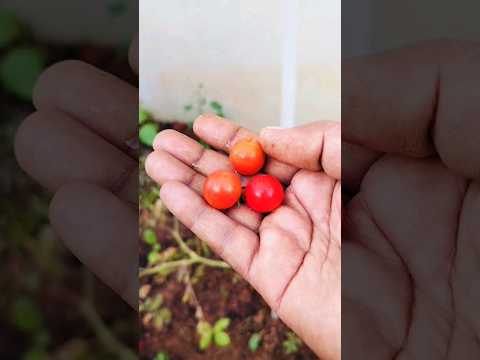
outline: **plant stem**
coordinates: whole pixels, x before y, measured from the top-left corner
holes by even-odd
[[[133,351],[126,347],[120,342],[115,338],[106,326],[96,311],[93,305],[88,301],[79,301],[79,307],[82,314],[86,320],[94,330],[98,339],[103,346],[113,354],[116,354],[117,358],[123,360],[138,360],[137,356],[133,352]]]
[[[229,269],[230,265],[223,261],[210,259],[199,255],[187,245],[183,239],[180,234],[178,220],[174,219],[174,227],[172,230],[172,235],[175,240],[180,248],[188,257],[187,259],[184,259],[166,262],[154,267],[145,269],[140,272],[139,275],[140,278],[146,276],[158,274],[169,270],[177,267],[188,266],[195,264],[203,264],[210,267]]]
[[[91,327],[99,341],[103,346],[106,349],[113,354],[119,359],[124,360],[136,360],[137,358],[133,351],[120,342],[108,328],[96,310],[94,303],[94,278],[92,273],[84,267],[83,274],[83,299],[78,299],[78,305],[80,312]]]
[[[192,259],[183,259],[181,260],[180,260],[165,262],[157,266],[150,268],[145,269],[139,273],[139,277],[143,277],[145,276],[157,274],[173,268],[192,265],[196,261]]]

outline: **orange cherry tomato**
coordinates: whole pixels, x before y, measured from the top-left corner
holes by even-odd
[[[218,171],[211,174],[207,179],[204,185],[203,192],[204,198],[208,204],[214,208],[222,210],[233,207],[240,199],[242,192],[241,178],[238,175],[231,171]]]
[[[238,173],[242,175],[249,176],[253,175],[257,173],[261,170],[264,165],[265,161],[265,154],[260,144],[257,140],[253,139],[244,139],[236,143],[232,148],[230,152],[230,161],[234,168]]]

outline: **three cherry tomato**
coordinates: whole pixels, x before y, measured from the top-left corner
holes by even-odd
[[[203,189],[204,198],[210,206],[222,210],[230,208],[237,204],[242,194],[242,186],[239,174],[247,176],[251,176],[256,174],[263,168],[265,161],[265,154],[260,144],[255,139],[245,139],[236,143],[231,149],[229,158],[232,165],[236,172],[230,171],[218,171],[208,176]],[[267,213],[273,211],[281,205],[284,199],[284,192],[282,184],[273,176],[260,174],[253,177],[248,181],[245,191],[245,203],[253,210],[260,213]]]

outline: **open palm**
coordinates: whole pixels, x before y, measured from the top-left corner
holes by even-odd
[[[477,307],[480,300],[480,287],[477,280],[480,269],[480,225],[478,221],[480,206],[480,172],[478,135],[480,107],[464,85],[478,83],[478,63],[474,54],[478,54],[478,45],[437,42],[356,61],[345,66],[345,81],[350,84],[345,97],[343,159],[345,186],[351,197],[344,209],[344,231],[342,295],[344,319],[342,327],[345,349],[343,355],[348,359],[480,359],[480,318]],[[359,84],[370,87],[369,93],[360,91]],[[406,64],[416,63],[415,67]]]
[[[313,165],[311,159],[304,159],[306,167],[318,170],[299,169],[273,158],[269,159],[265,170],[287,184],[285,204],[264,218],[243,205],[223,212],[211,208],[202,200],[201,193],[205,177],[217,170],[230,168],[228,157],[223,153],[208,149],[190,138],[172,130],[167,130],[157,136],[154,146],[155,150],[146,160],[146,170],[151,177],[162,185],[161,196],[164,203],[177,217],[248,281],[252,284],[287,325],[297,332],[318,355],[326,359],[340,358],[340,264],[341,192],[339,180],[319,171],[322,143],[326,143],[325,138],[309,131],[313,138],[309,144],[318,144]],[[238,140],[256,135],[223,119],[211,116],[197,118],[193,129],[199,137],[213,147],[226,152]],[[263,145],[268,154],[275,155],[276,148],[262,138]],[[331,125],[313,124],[324,134]],[[283,148],[283,152],[295,152],[295,144],[291,144],[291,149]],[[339,147],[336,155],[339,163]],[[289,160],[289,154],[282,159]]]

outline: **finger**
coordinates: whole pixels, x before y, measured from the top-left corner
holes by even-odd
[[[331,236],[330,225],[332,204],[335,185],[336,181],[324,173],[301,170],[294,178],[290,186],[296,197],[308,214],[313,223],[319,232],[319,236],[323,239],[329,240]],[[321,250],[323,254],[327,250],[324,246],[329,244],[323,242],[320,244],[312,244],[312,251],[319,254]]]
[[[202,115],[194,121],[194,131],[196,135],[210,145],[225,152],[229,153],[231,147],[240,140],[246,138],[253,138],[258,139],[256,134],[237,125],[223,118],[212,115]],[[296,168],[274,159],[269,159],[264,171],[276,177],[285,183],[289,183],[291,179],[297,170]]]
[[[188,186],[198,194],[202,196],[205,177],[165,151],[161,150],[157,150],[149,154],[145,162],[145,168],[148,175],[155,181],[161,185],[173,181],[182,183]],[[244,205],[241,206],[233,208],[227,211],[226,214],[239,223],[247,227],[253,231],[257,231],[262,217]]]
[[[111,193],[96,185],[84,183],[73,183],[64,186],[56,193],[50,206],[50,219],[53,227],[69,249],[91,270],[134,308],[138,308],[138,258],[137,254],[138,228],[138,219],[137,212],[127,206]]]
[[[174,130],[166,130],[159,133],[156,137],[154,143],[154,149],[161,149],[169,153],[187,165],[192,167],[202,174],[207,176],[216,171],[221,170],[232,170],[228,157],[216,151],[209,149],[207,149],[195,140]]]
[[[201,239],[207,243],[217,254],[230,264],[238,272],[243,276],[247,276],[248,270],[258,247],[258,237],[255,233],[231,219],[223,213],[208,206],[198,194],[184,184],[177,182],[167,182],[162,186],[160,195],[163,202],[176,217]]]
[[[361,147],[361,146],[342,141],[342,182],[344,186],[344,190],[348,192],[351,195],[357,193],[360,187],[364,175],[375,161],[376,162],[382,155],[383,153]]]
[[[341,177],[341,132],[340,123],[328,122],[316,122],[308,125],[290,129],[274,128],[266,128],[261,131],[260,138],[263,148],[268,155],[276,159],[280,159],[284,162],[299,168],[316,171],[322,169],[329,175],[337,179]]]
[[[436,41],[386,53],[347,61],[342,66],[342,110],[343,136],[345,141],[382,152],[395,153],[417,157],[427,157],[437,153],[448,167],[467,177],[480,177],[480,157],[472,155],[480,153],[480,143],[477,135],[480,130],[480,124],[477,120],[480,112],[480,103],[476,89],[480,79],[479,67],[476,55],[480,46],[471,42]]]
[[[138,163],[108,142],[65,113],[54,111],[40,111],[29,116],[21,125],[16,135],[15,148],[16,156],[20,166],[36,180],[51,191],[55,191],[64,185],[73,182],[87,182],[96,184],[112,191],[128,204],[137,204],[138,172]]]
[[[129,51],[129,62],[132,68],[135,72],[137,74],[138,74],[139,68],[139,34],[137,33],[132,42]]]
[[[41,76],[34,90],[34,103],[38,110],[59,110],[68,114],[123,150],[128,150],[128,141],[137,137],[138,93],[136,89],[123,81],[90,65],[77,61],[65,61],[54,65],[45,71]]]
[[[145,169],[147,174],[155,181],[159,184],[162,185],[170,181],[175,181],[180,182],[188,186],[201,195],[205,179],[206,178],[196,171],[171,155],[167,152],[162,150],[156,150],[148,155],[145,161]]]

